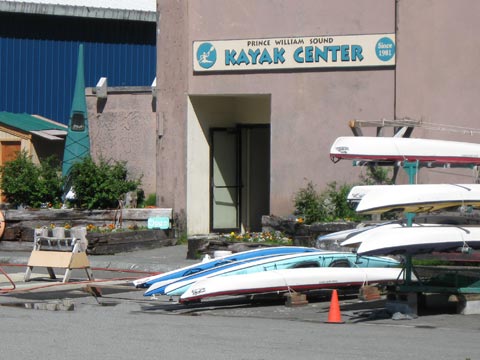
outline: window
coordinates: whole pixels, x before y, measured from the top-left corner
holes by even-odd
[[[85,129],[85,118],[83,114],[84,113],[74,113],[72,117],[71,126],[71,130],[74,131],[84,131]]]

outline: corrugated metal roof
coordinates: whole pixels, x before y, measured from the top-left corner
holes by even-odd
[[[97,0],[2,0],[6,2],[22,3],[45,4],[55,5],[76,6],[94,7],[103,8],[107,8],[127,10],[146,11],[156,11],[156,0],[102,0],[101,2]]]
[[[72,16],[92,18],[119,19],[124,20],[143,21],[156,22],[156,0],[104,0],[100,1],[96,0],[6,0],[0,0],[0,11],[10,12],[64,16]]]
[[[19,114],[7,112],[0,112],[0,124],[3,124],[15,129],[18,129],[25,132],[34,132],[50,130],[57,130],[66,131],[67,127],[65,125],[57,123],[51,120],[27,114]]]
[[[0,111],[16,113],[38,114],[62,123],[68,123],[72,103],[77,57],[79,44],[84,44],[85,58],[85,79],[87,87],[94,87],[101,77],[107,77],[109,87],[150,86],[155,76],[156,62],[156,26],[154,22],[131,21],[74,17],[47,16],[17,13],[0,13]]]

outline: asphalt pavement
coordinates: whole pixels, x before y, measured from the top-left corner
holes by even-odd
[[[362,301],[356,296],[339,295],[341,321],[333,323],[327,321],[331,308],[330,294],[318,294],[302,305],[287,306],[285,299],[266,297],[253,300],[245,298],[218,299],[197,304],[185,305],[167,297],[143,297],[143,289],[137,289],[131,284],[134,279],[192,264],[197,261],[186,259],[187,247],[183,245],[130,252],[107,256],[88,256],[96,281],[88,281],[83,270],[75,270],[69,283],[62,284],[60,271],[58,280],[51,280],[44,268],[34,268],[31,281],[24,283],[23,278],[30,253],[0,252],[0,267],[14,282],[15,289],[4,275],[0,275],[0,332],[2,339],[2,354],[5,358],[26,359],[33,357],[56,359],[83,359],[91,357],[103,359],[131,359],[135,357],[160,357],[164,359],[288,359],[292,358],[359,359],[403,359],[408,356],[418,359],[479,359],[480,344],[477,340],[480,334],[480,315],[460,315],[442,312],[419,316],[393,317],[385,308],[386,300]]]
[[[195,263],[197,261],[186,259],[187,251],[187,245],[178,245],[174,246],[168,246],[145,250],[140,250],[129,252],[125,252],[112,255],[91,255],[88,257],[92,268],[104,268],[128,270],[136,270],[150,272],[163,272],[180,267]],[[27,264],[30,254],[29,252],[13,251],[0,251],[0,264]]]

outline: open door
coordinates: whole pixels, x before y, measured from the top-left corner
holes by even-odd
[[[234,128],[215,128],[211,130],[211,211],[210,216],[212,232],[240,232],[261,231],[261,221],[262,215],[268,215],[270,195],[269,187],[270,179],[270,127],[266,125],[240,125]]]
[[[258,232],[262,230],[262,216],[270,214],[270,125],[247,125],[241,127],[241,175],[242,181],[241,206],[241,226],[243,231],[249,231]]]

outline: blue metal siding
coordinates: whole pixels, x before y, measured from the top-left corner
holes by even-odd
[[[100,77],[108,77],[108,86],[150,86],[155,76],[156,57],[155,44],[156,27],[154,23],[108,20],[69,18],[20,14],[12,14],[0,13],[0,111],[37,114],[67,124],[73,96],[79,44],[84,43],[85,69],[85,82],[87,87],[94,87]]]

